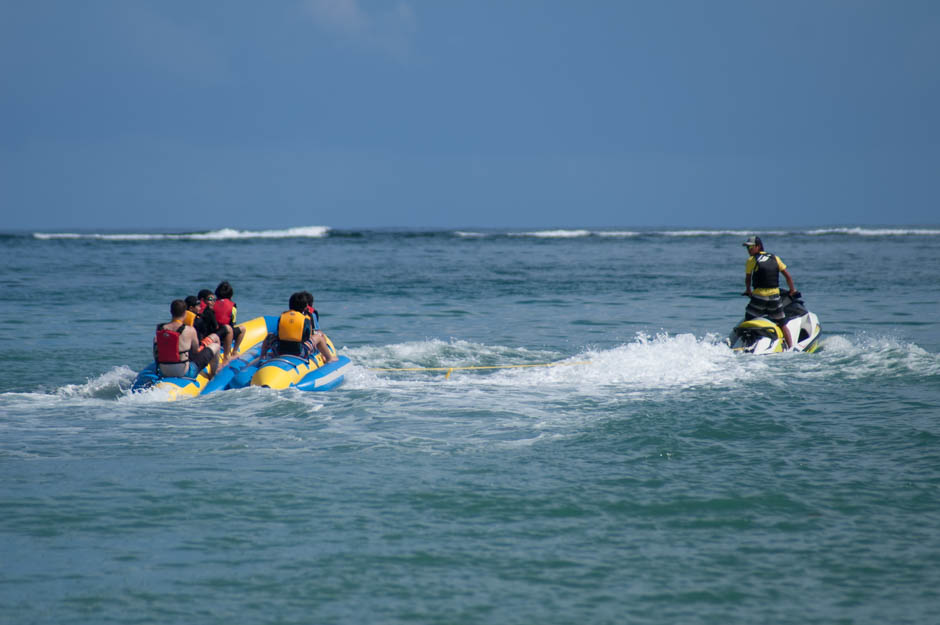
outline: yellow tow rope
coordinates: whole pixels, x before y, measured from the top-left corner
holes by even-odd
[[[370,368],[371,371],[392,372],[423,372],[446,371],[445,379],[448,379],[453,371],[470,370],[503,369],[541,367],[568,366],[581,365],[590,364],[591,361],[580,361],[582,362],[558,363],[548,363],[505,365],[471,366],[439,367],[388,368]]]

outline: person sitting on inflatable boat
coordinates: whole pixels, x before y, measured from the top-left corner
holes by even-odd
[[[158,370],[163,377],[195,377],[208,363],[210,378],[214,375],[218,367],[218,355],[220,346],[217,340],[206,339],[201,344],[194,328],[185,323],[187,309],[184,300],[172,300],[170,308],[172,321],[158,325],[153,343],[153,351]]]
[[[223,348],[231,346],[233,330],[231,326],[219,324],[216,313],[217,297],[210,289],[201,289],[198,294],[198,308],[192,310],[197,314],[192,324],[198,332],[200,339],[213,334],[217,336]],[[223,365],[229,361],[223,358]]]
[[[320,332],[319,323],[319,315],[314,306],[314,298],[313,294],[307,291],[303,291],[301,292],[305,299],[307,304],[304,312],[311,320],[314,333]]]
[[[309,318],[312,324],[313,332],[314,335],[319,335],[326,336],[319,326],[319,316],[318,312],[314,306],[314,297],[309,291],[302,291],[301,293],[306,300],[307,304],[304,312]]]
[[[199,320],[200,305],[199,307],[200,301],[196,296],[190,295],[183,300],[186,306],[184,321],[185,325],[194,326],[201,341],[203,337],[200,333],[200,329],[196,325],[198,318]]]
[[[289,299],[289,309],[279,316],[277,333],[271,333],[265,339],[261,348],[261,354],[263,358],[270,350],[274,356],[296,356],[307,359],[318,350],[325,362],[333,362],[339,359],[331,351],[322,332],[314,335],[311,317],[307,314],[308,300],[304,293],[298,292],[291,295]]]
[[[237,306],[231,299],[234,293],[233,289],[228,281],[221,281],[215,291],[216,301],[214,307],[214,312],[220,331],[219,335],[222,340],[223,354],[223,363],[227,362],[232,358],[237,357],[244,329],[236,325]]]
[[[319,326],[319,316],[318,312],[314,306],[314,297],[310,292],[305,291],[301,292],[307,303],[305,313],[310,319],[312,326],[312,339],[316,344],[318,349],[324,356],[326,362],[333,362],[338,359],[330,351],[330,356],[325,354],[324,349],[329,351],[327,343],[329,339]]]
[[[217,343],[221,346],[221,339],[219,335],[219,327],[213,314],[204,315],[201,311],[206,306],[205,302],[200,300],[197,296],[190,295],[185,298],[186,309],[184,323],[191,326],[196,330],[197,336],[200,342],[212,341]],[[211,291],[204,290],[205,293],[211,296]]]

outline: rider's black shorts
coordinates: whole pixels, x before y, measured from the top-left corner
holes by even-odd
[[[757,317],[765,317],[778,322],[783,321],[785,317],[780,295],[778,294],[771,296],[761,296],[752,294],[746,309],[745,318],[750,319]]]

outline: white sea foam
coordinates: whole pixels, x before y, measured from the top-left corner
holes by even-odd
[[[505,389],[514,389],[512,393],[572,393],[594,395],[680,391],[697,388],[726,388],[734,390],[758,380],[777,385],[784,377],[823,380],[899,377],[932,378],[940,375],[940,355],[930,353],[919,346],[889,337],[834,336],[824,339],[821,351],[815,354],[785,354],[757,357],[733,352],[715,335],[699,338],[689,334],[640,334],[633,341],[610,349],[585,351],[571,356],[548,350],[532,350],[522,347],[494,346],[456,339],[444,341],[438,339],[340,350],[352,359],[343,388],[350,390],[386,390],[420,394],[427,399],[430,387],[445,394],[457,388],[503,393]],[[136,394],[128,391],[136,373],[126,366],[118,366],[81,384],[68,384],[48,394],[37,393],[35,399],[72,402],[88,399],[137,404],[165,403],[169,394],[156,388]],[[252,397],[237,390],[242,401]]]
[[[839,234],[863,236],[933,236],[940,235],[940,229],[912,228],[873,228],[851,227],[838,227],[836,228],[824,228],[805,231],[809,235],[820,235]]]
[[[940,230],[925,228],[876,228],[854,227],[832,227],[802,230],[798,229],[787,230],[783,229],[764,230],[760,228],[744,230],[740,229],[731,230],[727,229],[695,229],[663,230],[653,233],[661,236],[678,237],[725,236],[748,236],[753,235],[768,236],[805,235],[816,236],[837,234],[859,236],[931,236],[940,235]]]
[[[119,396],[129,389],[136,373],[127,366],[118,366],[82,384],[69,384],[57,389],[56,395],[63,398],[114,398]]]
[[[557,366],[541,369],[509,371],[502,375],[508,380],[522,378],[539,385],[571,385],[583,392],[609,392],[611,388],[629,391],[668,390],[680,390],[694,387],[735,385],[755,374],[753,363],[745,362],[714,337],[697,338],[690,334],[671,335],[663,333],[652,337],[639,333],[634,341],[609,350],[590,351],[560,362]],[[758,362],[757,370],[762,369]]]
[[[507,231],[500,233],[469,231],[455,231],[456,236],[467,238],[484,238],[496,235],[513,237],[556,238],[560,239],[588,237],[626,238],[647,235],[667,237],[720,237],[731,236],[744,237],[756,234],[767,236],[805,235],[810,236],[839,235],[870,237],[901,236],[940,236],[940,229],[922,228],[903,228],[829,227],[812,229],[712,229],[698,228],[649,230],[651,231],[615,230],[562,229],[527,231]]]
[[[556,229],[525,231],[454,231],[454,235],[463,238],[486,238],[494,236],[525,237],[551,239],[564,239],[590,237],[625,238],[647,235],[670,237],[747,236],[757,233],[764,236],[807,235],[811,236],[840,235],[872,237],[899,236],[940,236],[940,229],[928,228],[887,227],[881,228],[851,227],[828,227],[804,230],[720,229],[684,229],[640,231],[622,230]],[[36,232],[31,236],[41,240],[87,239],[109,241],[216,240],[300,238],[322,238],[329,235],[331,228],[326,226],[307,226],[294,228],[261,230],[239,230],[228,228],[214,231],[182,233],[94,233],[64,232],[58,233]]]
[[[822,366],[827,367],[842,377],[852,379],[871,377],[876,380],[894,377],[905,378],[931,378],[940,375],[940,355],[931,353],[914,343],[901,341],[893,337],[860,335],[850,338],[842,336],[835,336],[824,339],[822,343]]]
[[[119,402],[129,404],[164,404],[172,399],[168,388],[160,387],[152,387],[144,390],[133,392],[126,390],[122,395],[117,398]]]
[[[307,226],[293,228],[265,230],[246,230],[224,229],[206,232],[184,233],[33,233],[34,238],[43,240],[58,239],[89,239],[113,241],[185,240],[222,240],[267,238],[271,239],[288,238],[323,238],[329,234],[331,228],[324,226]]]
[[[575,238],[591,236],[592,231],[583,229],[572,230],[562,229],[548,230],[525,232],[510,233],[510,236],[530,237],[541,238]]]
[[[331,228],[323,226],[308,226],[277,230],[245,231],[240,231],[229,229],[225,229],[209,233],[188,235],[190,238],[198,240],[268,238],[321,238],[327,236]]]
[[[666,230],[654,232],[658,235],[672,237],[691,237],[714,236],[735,236],[746,237],[754,234],[755,230],[718,230],[696,229],[684,229],[682,230]],[[772,235],[781,236],[789,233],[785,231],[761,230],[762,235]]]
[[[556,359],[561,355],[555,352],[530,350],[524,348],[497,346],[490,346],[463,340],[453,339],[449,341],[432,339],[427,341],[420,341],[381,346],[361,347],[343,351],[347,355],[355,362],[364,362],[375,368],[439,368],[492,365],[497,361],[513,364],[522,364],[540,359]]]
[[[892,339],[852,339],[836,336],[825,339],[822,351],[816,354],[787,354],[756,356],[734,353],[715,334],[701,338],[688,334],[673,335],[662,333],[655,336],[638,334],[634,341],[611,349],[591,350],[565,358],[561,354],[501,346],[489,346],[457,340],[446,342],[438,340],[353,349],[347,352],[356,364],[346,381],[353,388],[425,388],[428,383],[487,388],[512,387],[524,392],[543,392],[553,389],[568,393],[607,394],[611,392],[649,392],[680,391],[695,388],[726,388],[737,391],[743,385],[761,381],[773,386],[785,384],[786,376],[841,379],[883,375],[900,376],[935,376],[940,374],[940,356],[929,353],[915,344],[905,344]]]
[[[99,233],[33,233],[34,238],[42,240],[69,239],[86,239],[99,240],[122,241],[136,241],[163,240],[184,238],[184,235],[155,234],[135,233],[117,233],[113,234]]]
[[[566,358],[557,353],[499,346],[487,346],[461,341],[444,342],[436,340],[351,350],[348,355],[363,367],[348,379],[358,387],[378,383],[385,386],[401,383],[407,385],[417,380],[427,382],[430,376],[458,383],[537,388],[597,389],[613,387],[625,389],[679,389],[703,385],[709,386],[733,384],[762,369],[761,364],[742,360],[714,336],[696,338],[690,334],[649,336],[641,334],[632,342],[610,350],[590,351]]]
[[[620,230],[556,229],[552,230],[528,231],[523,232],[515,231],[490,232],[472,231],[455,231],[453,235],[464,238],[486,238],[496,236],[504,236],[526,238],[580,238],[592,236],[615,238],[624,238],[642,236],[643,232],[628,230]]]
[[[643,234],[637,231],[597,231],[593,233],[599,237],[622,238],[626,238],[640,236]]]

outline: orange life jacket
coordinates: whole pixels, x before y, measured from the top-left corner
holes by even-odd
[[[278,340],[285,341],[300,343],[303,339],[303,332],[306,319],[305,315],[296,311],[290,310],[285,312],[280,316],[278,324]]]

